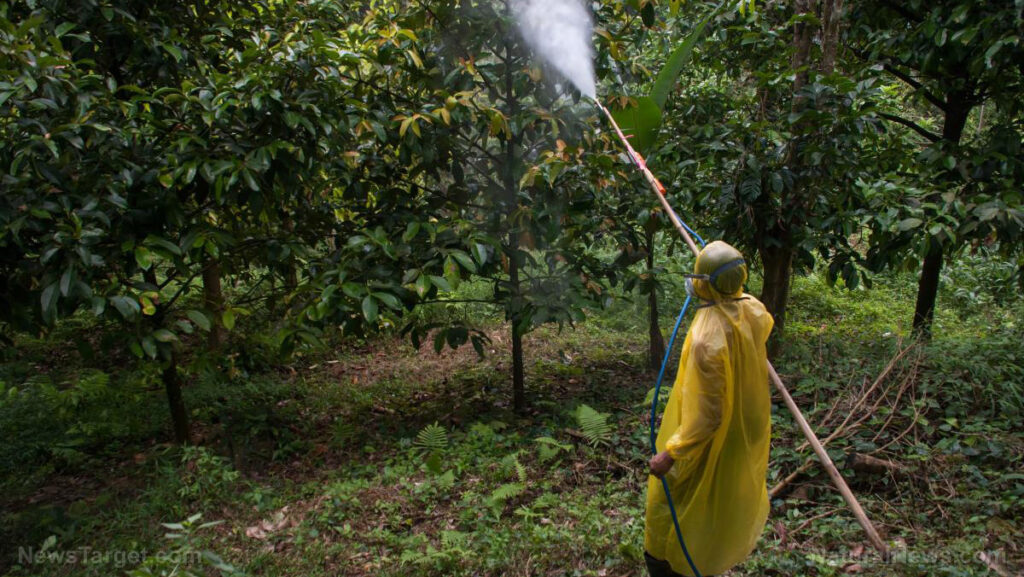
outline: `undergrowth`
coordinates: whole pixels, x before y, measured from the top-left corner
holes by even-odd
[[[529,414],[515,416],[509,408],[506,328],[497,316],[467,304],[441,305],[423,315],[458,315],[491,332],[492,341],[483,360],[472,351],[416,351],[389,335],[361,341],[333,339],[329,350],[304,352],[283,363],[264,350],[263,340],[237,341],[222,358],[193,358],[188,365],[187,402],[201,446],[180,449],[163,443],[168,434],[157,376],[129,363],[90,363],[77,352],[58,366],[44,366],[58,339],[28,341],[0,367],[4,508],[0,536],[8,544],[0,564],[9,576],[48,575],[172,574],[353,575],[641,575],[646,455],[645,397],[654,383],[645,368],[645,310],[638,299],[621,299],[573,328],[541,327],[527,338]],[[892,549],[889,560],[872,554],[860,529],[818,466],[803,469],[776,497],[759,548],[730,575],[986,575],[990,569],[978,554],[1008,571],[1020,566],[1024,496],[1020,419],[1024,404],[1024,309],[1000,287],[964,295],[967,278],[983,278],[989,263],[968,261],[950,271],[931,343],[915,346],[909,331],[915,280],[900,274],[876,279],[872,290],[829,287],[817,273],[796,277],[783,354],[775,363],[806,415],[823,438],[845,422],[851,429],[829,443],[829,451]],[[811,456],[785,407],[775,402],[769,487],[781,483]],[[18,547],[46,551],[146,551],[148,559],[125,564],[110,556],[95,563],[64,564],[20,559]],[[906,468],[874,474],[850,468],[850,453],[875,455]],[[670,325],[680,301],[676,281],[668,279],[662,326]],[[174,552],[194,554],[186,564],[175,564]]]

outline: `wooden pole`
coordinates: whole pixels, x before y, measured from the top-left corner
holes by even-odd
[[[598,107],[605,114],[616,133],[624,145],[631,160],[641,172],[656,195],[673,225],[682,236],[695,255],[699,254],[699,250],[686,228],[669,204],[665,196],[665,188],[648,168],[644,159],[630,144],[628,138],[624,135],[607,108],[595,99],[595,103]]]
[[[826,471],[850,508],[861,526],[865,531],[871,544],[884,556],[888,554],[887,547],[835,465],[778,375],[772,364],[768,361],[768,372],[771,380],[779,392]]]
[[[884,556],[888,554],[887,547],[819,440],[769,360],[767,369],[770,379],[783,398],[786,405],[793,415],[798,425],[836,487],[865,531],[871,544]],[[632,161],[640,170],[658,198],[676,229],[682,235],[696,257],[699,251],[691,236],[669,204],[665,196],[665,188],[649,169],[644,160],[633,148],[607,109],[595,99],[595,103],[603,112],[610,122],[618,136],[625,146]]]

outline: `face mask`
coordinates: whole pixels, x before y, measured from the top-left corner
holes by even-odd
[[[695,291],[695,289],[692,278],[687,277],[685,280],[685,289],[688,296],[692,298],[697,298]]]

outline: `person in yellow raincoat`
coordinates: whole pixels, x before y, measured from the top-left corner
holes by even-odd
[[[660,478],[667,480],[685,542],[698,571],[705,576],[723,573],[750,555],[765,525],[769,508],[766,485],[770,435],[770,392],[767,371],[766,342],[774,321],[761,302],[741,291],[748,272],[740,251],[719,240],[707,245],[699,254],[687,288],[699,306],[685,340],[679,370],[667,404],[656,442],[657,454],[651,459],[645,518],[645,556],[651,576],[694,575],[679,544]]]

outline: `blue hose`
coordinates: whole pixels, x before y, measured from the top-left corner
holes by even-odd
[[[687,295],[686,300],[675,323],[657,379],[651,406],[650,419],[650,439],[652,455],[657,454],[656,441],[657,432],[656,421],[657,408],[661,386],[679,328],[691,302],[691,296]],[[668,483],[663,476],[660,480],[667,500],[678,540],[685,557],[695,577],[702,577],[702,574],[698,571],[685,543],[680,527],[676,510],[670,493]],[[697,237],[703,247],[704,243],[702,239]]]
[[[688,226],[686,222],[679,218],[673,209],[669,205],[667,208],[672,215],[682,226],[686,231],[696,239],[702,248],[706,246],[706,243],[703,238],[690,227]]]

